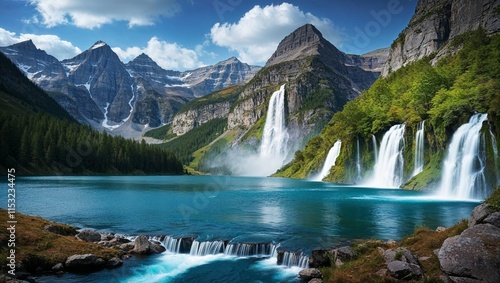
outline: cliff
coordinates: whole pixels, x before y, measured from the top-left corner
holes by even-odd
[[[409,64],[439,51],[438,59],[447,54],[458,50],[445,48],[441,49],[445,44],[457,36],[469,31],[481,28],[489,35],[496,34],[500,29],[500,1],[496,0],[480,0],[476,1],[462,0],[423,0],[418,2],[415,12],[406,29],[402,31],[397,39],[393,42],[387,62],[382,71],[382,75],[385,77],[391,72]]]

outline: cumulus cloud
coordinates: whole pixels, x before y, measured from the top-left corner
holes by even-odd
[[[119,56],[122,61],[126,62],[133,59],[142,53],[146,54],[150,57],[161,67],[165,69],[182,70],[196,68],[200,67],[204,65],[198,58],[198,53],[194,50],[185,48],[176,43],[171,43],[161,40],[156,37],[152,37],[148,42],[146,48],[134,47],[129,47],[124,50],[118,47],[111,48]]]
[[[216,45],[229,48],[231,50],[238,52],[240,59],[244,62],[252,64],[265,62],[273,53],[281,40],[297,28],[307,23],[315,25],[322,33],[324,37],[339,48],[342,42],[340,33],[330,20],[325,18],[318,18],[310,13],[306,13],[302,11],[296,6],[285,2],[280,5],[270,5],[263,7],[256,5],[249,11],[236,23],[216,23],[211,29],[210,35],[213,43]]]
[[[55,57],[59,60],[71,58],[82,52],[79,48],[75,46],[70,42],[62,39],[55,35],[45,34],[44,35],[26,34],[21,33],[20,35],[16,35],[16,33],[0,28],[0,46],[6,46],[10,45],[31,39],[34,43],[36,47],[45,51],[49,54]]]
[[[30,3],[35,6],[41,17],[40,22],[48,27],[52,27],[63,24],[71,24],[81,28],[93,29],[115,21],[124,21],[128,22],[129,27],[138,26],[152,25],[161,17],[171,17],[180,11],[180,6],[176,0],[150,0],[146,1],[128,0],[88,0],[84,1],[78,0],[30,0]]]

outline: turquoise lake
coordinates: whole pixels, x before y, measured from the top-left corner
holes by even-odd
[[[389,189],[366,188],[300,180],[269,178],[212,176],[136,176],[66,177],[53,176],[49,177],[26,177],[17,179],[17,212],[40,216],[50,220],[85,228],[114,232],[126,235],[167,235],[172,237],[193,236],[200,242],[223,240],[232,243],[272,243],[282,250],[308,255],[312,249],[333,247],[347,244],[357,239],[377,238],[383,240],[394,239],[399,240],[404,236],[413,232],[416,227],[424,225],[433,229],[439,226],[450,226],[469,215],[478,202],[454,201],[440,199],[428,193]],[[240,257],[221,254],[198,256],[167,253],[143,259],[128,259],[122,268],[85,275],[65,275],[61,277],[39,277],[40,282],[294,282],[300,267],[276,266],[276,258],[265,256]],[[6,194],[0,197],[2,207],[6,207]]]

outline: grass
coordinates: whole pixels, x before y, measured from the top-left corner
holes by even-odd
[[[496,211],[500,211],[500,187],[499,187],[495,189],[492,194],[485,202],[492,208]]]
[[[72,228],[66,225],[57,224],[38,217],[24,215],[16,212],[16,218],[17,222],[16,227],[16,263],[22,263],[25,269],[30,272],[34,272],[37,267],[41,267],[50,270],[52,266],[58,263],[64,263],[67,257],[76,254],[84,254],[91,253],[107,260],[113,257],[119,257],[122,251],[104,247],[94,243],[85,242],[77,240],[74,236],[63,236],[46,231],[42,228],[49,224],[61,227],[65,231]],[[1,245],[0,250],[3,256],[8,253],[8,233],[0,233],[0,241]],[[8,215],[5,209],[0,209],[0,229],[5,232],[7,228]],[[2,256],[0,262],[2,271],[6,271],[7,266],[6,257]]]
[[[425,276],[417,282],[441,282],[440,277],[442,274],[437,256],[434,254],[434,250],[439,249],[446,238],[454,236],[459,234],[467,228],[467,220],[462,220],[461,222],[453,226],[442,232],[437,232],[426,227],[418,227],[413,234],[406,237],[400,242],[390,246],[383,242],[378,240],[369,240],[356,242],[352,244],[352,248],[358,253],[358,258],[346,263],[340,267],[324,268],[321,270],[324,277],[324,282],[397,282],[397,280],[387,276],[378,276],[376,272],[387,267],[384,260],[377,248],[380,247],[384,249],[401,247],[405,247],[418,257],[429,257],[429,259],[420,262]]]

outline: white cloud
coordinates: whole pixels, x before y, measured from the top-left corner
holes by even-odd
[[[10,45],[31,39],[34,43],[36,47],[45,51],[49,54],[55,57],[59,60],[65,59],[73,57],[82,52],[79,48],[75,46],[70,42],[62,39],[55,35],[51,35],[47,34],[43,35],[28,34],[24,34],[16,35],[16,33],[8,31],[0,27],[0,46],[6,46]]]
[[[124,21],[128,22],[129,27],[137,26],[152,25],[161,17],[170,17],[180,11],[180,5],[174,0],[150,0],[146,1],[130,0],[88,0],[84,1],[78,0],[30,0],[30,3],[35,6],[41,17],[41,23],[48,27],[52,27],[63,24],[71,24],[81,28],[93,29],[115,21]]]
[[[134,47],[129,47],[124,50],[118,47],[112,48],[115,53],[119,56],[122,61],[126,62],[133,59],[142,53],[146,54],[150,57],[161,67],[168,70],[182,70],[196,68],[200,67],[204,65],[200,60],[199,62],[198,53],[194,50],[188,49],[181,46],[176,43],[171,43],[160,40],[156,37],[152,37],[148,42],[146,48]]]
[[[216,23],[211,29],[210,35],[213,43],[219,46],[226,47],[234,51],[238,52],[240,59],[244,62],[252,64],[266,62],[275,50],[281,40],[296,29],[306,23],[310,23],[316,26],[322,33],[324,37],[339,48],[342,42],[340,33],[329,19],[316,17],[310,13],[305,13],[295,6],[286,2],[280,5],[269,5],[262,8],[258,4],[249,11],[236,23]]]

